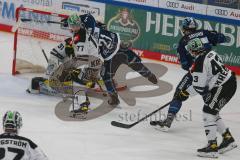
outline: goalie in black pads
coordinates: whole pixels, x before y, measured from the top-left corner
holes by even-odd
[[[199,38],[195,38],[188,42],[186,48],[193,57],[195,57],[195,61],[191,68],[191,75],[193,79],[192,85],[185,90],[183,90],[179,93],[178,98],[191,94],[199,93],[202,97],[204,102],[203,111],[203,116],[204,126],[208,142],[207,146],[201,149],[198,149],[198,155],[204,157],[209,157],[213,158],[218,157],[218,153],[221,154],[238,146],[234,143],[234,139],[229,130],[225,125],[222,120],[220,114],[221,109],[227,104],[234,95],[236,91],[237,87],[236,77],[234,72],[225,67],[221,58],[215,51],[210,51],[204,47],[203,40]],[[217,138],[216,134],[218,131],[222,136],[222,142],[218,147],[217,142]]]
[[[8,111],[4,114],[3,119],[3,127],[4,133],[0,135],[0,159],[7,160],[45,160],[49,159],[47,157],[37,145],[29,139],[18,135],[19,131],[22,126],[22,118],[18,111]]]

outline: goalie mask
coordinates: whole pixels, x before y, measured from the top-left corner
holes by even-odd
[[[5,132],[18,133],[20,129],[22,126],[22,118],[19,112],[15,111],[7,111],[3,117],[3,128]]]

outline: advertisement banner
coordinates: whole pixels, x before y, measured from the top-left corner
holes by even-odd
[[[160,8],[164,8],[174,10],[186,12],[202,14],[206,15],[207,5],[195,3],[187,2],[183,1],[171,0],[159,0],[159,6]]]
[[[224,8],[225,7],[210,6],[209,4],[207,11],[207,15],[210,15],[218,17],[226,18],[231,19],[240,20],[240,10],[236,9]]]
[[[104,21],[105,13],[105,3],[93,2],[94,1],[83,0],[79,1],[79,0],[58,0],[58,3],[58,4],[61,4],[60,9],[75,11],[79,13],[80,14],[85,14],[89,13],[91,14],[97,19],[101,21]],[[61,3],[59,3],[59,1],[61,1]]]
[[[205,3],[206,4],[207,3],[206,0],[181,0],[183,1],[197,3],[204,4]]]
[[[159,3],[159,0],[115,0],[117,1],[129,3],[141,5],[150,6],[154,7],[158,7]]]
[[[53,7],[54,3],[54,1],[52,0],[33,1],[31,1],[33,0],[0,0],[0,24],[11,25],[13,25],[15,22],[15,18],[16,8],[20,7],[21,6],[27,7],[27,6],[43,8],[48,7]]]
[[[208,0],[208,5],[219,6],[227,8],[240,9],[240,1],[238,0]]]
[[[163,14],[149,11],[142,10],[116,6],[112,5],[106,5],[106,15],[105,19],[107,24],[107,28],[112,31],[120,33],[121,39],[130,46],[137,49],[139,54],[144,57],[151,55],[151,56],[146,58],[151,58],[161,60],[177,63],[176,53],[176,49],[178,45],[178,42],[182,36],[179,26],[184,18],[174,15]],[[211,30],[215,30],[224,34],[231,40],[227,43],[222,44],[214,48],[222,57],[225,63],[232,66],[240,66],[240,26],[236,26],[212,21],[202,20],[197,20],[199,28]],[[157,55],[161,52],[161,56]]]
[[[205,15],[214,16],[223,18],[236,20],[240,20],[240,10],[236,8],[240,8],[240,3],[236,1],[213,1],[193,0],[189,1],[185,0],[180,0],[182,1],[176,0],[151,0],[153,1],[147,0],[115,0],[118,1],[135,4],[161,8],[166,9],[191,13]],[[231,9],[231,8],[235,8],[236,9]]]
[[[59,1],[53,0],[0,0],[0,24],[2,24],[11,26],[16,23],[15,22],[15,16],[16,8],[21,7],[19,6],[35,8],[42,10],[46,10],[59,13],[62,9],[67,10],[75,11],[81,14],[91,13],[92,14],[99,19],[103,21],[104,21],[105,9],[105,4],[96,2],[81,0],[82,1],[76,0],[57,0]],[[39,18],[41,19],[45,19],[48,17],[41,17],[36,14],[31,14],[29,15],[25,15],[34,20]],[[27,17],[23,17],[21,18],[25,18]]]

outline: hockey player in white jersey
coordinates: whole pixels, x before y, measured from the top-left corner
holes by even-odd
[[[65,20],[66,24],[72,32],[73,36],[72,38],[66,40],[57,47],[52,50],[50,59],[48,64],[47,71],[51,76],[54,71],[55,73],[59,61],[64,63],[70,58],[75,57],[77,58],[82,55],[86,55],[96,57],[104,61],[103,68],[101,74],[103,80],[110,96],[110,100],[108,101],[110,105],[115,105],[119,104],[119,101],[116,89],[113,81],[113,77],[121,64],[125,64],[132,68],[153,83],[156,84],[158,81],[155,75],[145,66],[141,62],[141,58],[128,48],[124,49],[120,47],[120,38],[118,34],[105,30],[102,26],[98,25],[93,17],[89,14],[84,15],[80,16],[73,14],[69,18]],[[43,81],[41,77],[40,78],[36,77],[32,82],[30,89],[32,91],[39,88],[39,81]],[[62,76],[57,76],[61,79],[65,79],[66,75],[62,74]],[[76,65],[72,63],[73,66],[67,68],[76,67],[79,64]],[[82,80],[75,75],[72,77]],[[97,64],[99,66],[100,63],[91,63],[89,64]]]
[[[194,63],[191,68],[191,73],[193,80],[192,84],[188,89],[184,90],[179,93],[179,98],[190,95],[194,95],[196,92],[203,96],[202,97],[204,102],[203,111],[203,116],[204,126],[208,142],[207,146],[201,149],[198,149],[198,155],[204,157],[209,157],[214,158],[218,157],[218,153],[222,154],[223,153],[237,147],[233,137],[228,129],[223,122],[219,113],[223,107],[227,104],[234,95],[236,91],[237,85],[235,73],[225,67],[221,58],[215,51],[208,51],[204,47],[203,43],[200,38],[190,40],[186,48],[192,55],[195,59]],[[221,134],[223,139],[221,144],[218,147],[217,142],[217,132]]]
[[[94,17],[90,14],[85,14],[79,16],[75,15],[71,15],[68,19],[68,24],[71,28],[75,27],[74,25],[74,21],[81,21],[80,28],[86,30],[89,37],[89,41],[91,41],[97,48],[99,52],[98,53],[104,60],[103,69],[101,73],[102,78],[104,82],[108,93],[110,97],[108,103],[111,105],[117,105],[120,103],[116,89],[113,80],[114,75],[121,64],[125,64],[140,74],[154,84],[159,83],[155,75],[141,62],[141,58],[128,48],[122,47],[120,39],[119,34],[112,32],[107,30],[96,22]]]
[[[3,127],[4,133],[0,135],[0,159],[3,160],[45,160],[49,159],[47,157],[42,151],[34,142],[27,138],[18,135],[19,131],[22,126],[22,118],[18,111],[7,111],[3,117]]]
[[[67,86],[64,86],[64,82],[71,81],[77,82],[79,84],[84,85],[89,88],[94,87],[94,82],[98,81],[101,77],[100,78],[100,73],[102,66],[103,61],[101,57],[98,53],[98,49],[92,42],[88,40],[89,36],[87,35],[85,30],[80,28],[80,22],[76,21],[75,26],[71,26],[72,37],[67,39],[62,42],[57,46],[50,51],[50,56],[46,73],[49,77],[49,79],[41,77],[36,77],[32,79],[31,84],[27,92],[34,93],[42,93],[52,95],[60,95],[64,94],[69,91]],[[87,112],[88,106],[85,105],[81,107],[79,106],[82,111]],[[49,81],[49,85],[46,85],[45,81]],[[83,102],[83,103],[79,105],[86,104],[87,103]]]

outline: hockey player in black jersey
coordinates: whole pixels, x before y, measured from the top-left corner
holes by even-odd
[[[226,42],[226,37],[222,34],[215,31],[201,30],[203,29],[197,30],[197,25],[196,20],[190,17],[188,17],[183,20],[181,27],[181,29],[184,35],[180,40],[179,43],[177,50],[181,66],[184,70],[188,71],[192,64],[194,60],[194,59],[190,53],[189,54],[185,47],[190,40],[195,38],[199,38],[203,41],[205,49],[210,51],[213,45],[214,46],[215,46],[220,43]],[[151,121],[150,124],[154,126],[159,126],[161,131],[168,131],[176,115],[179,111],[182,105],[182,102],[188,99],[188,96],[178,97],[180,91],[185,89],[189,86],[190,86],[192,82],[192,78],[189,72],[188,73],[187,72],[179,83],[175,91],[172,102],[171,103],[169,108],[167,117],[165,120],[155,121]]]
[[[194,38],[188,42],[186,48],[191,55],[195,58],[195,60],[191,68],[191,75],[193,79],[192,85],[185,89],[181,90],[177,97],[179,98],[184,96],[198,93],[202,96],[204,103],[203,110],[203,116],[204,126],[208,142],[207,146],[201,149],[198,149],[198,155],[204,157],[208,157],[213,158],[218,157],[218,153],[222,154],[237,147],[234,141],[234,139],[229,130],[225,125],[222,120],[220,114],[221,109],[227,104],[234,95],[236,91],[237,87],[236,77],[234,72],[225,67],[221,58],[215,51],[209,51],[209,49],[204,47],[204,41],[200,38]],[[217,132],[221,134],[223,139],[221,144],[218,147],[217,142],[217,138],[216,134]]]
[[[113,80],[114,75],[121,64],[126,64],[135,71],[136,71],[153,83],[156,84],[158,81],[155,75],[145,66],[141,62],[141,58],[128,48],[121,47],[121,43],[119,34],[109,31],[104,27],[95,21],[94,17],[90,14],[79,15],[79,18],[74,15],[69,16],[67,23],[71,29],[76,28],[75,21],[81,21],[81,26],[80,24],[81,29],[85,29],[89,37],[88,40],[92,42],[98,50],[98,54],[104,59],[103,69],[101,75],[107,89],[110,98],[108,102],[111,105],[117,105],[120,103],[116,89]]]
[[[45,160],[49,159],[46,156],[36,144],[29,139],[18,135],[19,131],[22,126],[22,118],[18,111],[7,111],[3,117],[3,127],[4,133],[0,135],[0,159],[3,160]]]

